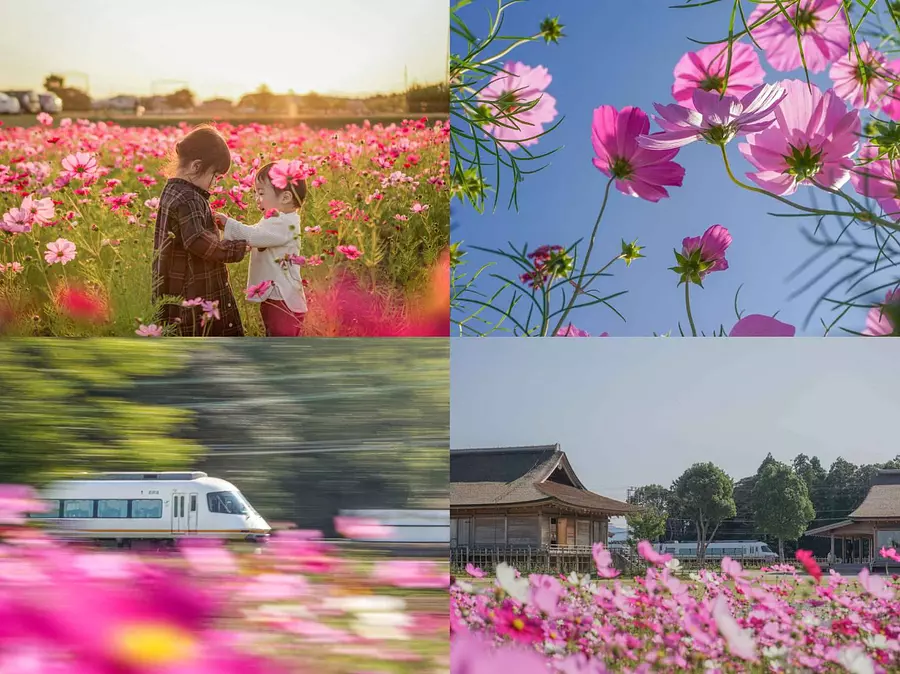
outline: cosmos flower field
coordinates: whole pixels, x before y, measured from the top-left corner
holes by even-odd
[[[857,577],[844,577],[834,572],[824,573],[808,551],[798,551],[798,564],[782,564],[763,569],[762,575],[744,570],[737,561],[724,557],[720,569],[685,574],[671,556],[659,554],[644,540],[637,549],[648,565],[645,575],[631,579],[619,578],[610,554],[600,543],[593,546],[596,572],[586,576],[520,575],[514,568],[500,563],[492,586],[483,585],[484,572],[470,565],[467,579],[458,578],[451,587],[451,632],[453,673],[514,671],[518,674],[600,674],[606,672],[648,673],[655,672],[850,672],[854,674],[887,674],[900,668],[900,584],[896,576],[876,575],[863,568]],[[881,549],[881,560],[900,561],[900,555],[893,549]]]
[[[0,127],[0,326],[6,334],[52,336],[161,335],[151,300],[150,273],[153,254],[153,224],[174,144],[191,129],[185,125],[162,128],[119,126],[113,123],[51,118],[42,113],[35,127]],[[250,225],[261,219],[252,192],[255,169],[269,161],[302,159],[311,171],[309,197],[302,210],[301,271],[311,302],[306,331],[312,336],[403,334],[410,322],[423,320],[420,314],[441,310],[432,306],[435,292],[441,293],[440,268],[449,243],[448,124],[422,119],[384,126],[367,122],[335,130],[310,128],[304,125],[221,124],[217,127],[229,144],[233,160],[230,173],[212,187],[211,207]],[[247,335],[264,335],[257,306],[244,301],[248,258],[229,267],[233,291],[240,304]],[[364,305],[372,315],[361,319],[351,313]]]

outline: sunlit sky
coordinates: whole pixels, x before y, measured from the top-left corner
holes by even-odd
[[[533,339],[491,339],[457,338],[451,341],[451,448],[519,446],[561,443],[576,473],[590,490],[624,501],[628,488],[657,483],[667,486],[695,462],[713,461],[735,480],[753,474],[769,452],[779,461],[790,463],[796,455],[818,456],[826,470],[839,456],[858,464],[887,462],[900,453],[895,437],[884,424],[897,409],[896,383],[900,368],[891,340],[861,339],[667,339],[663,338]]]
[[[446,79],[449,11],[446,0],[255,0],[155,0],[148,2],[113,0],[81,0],[75,3],[58,0],[5,0],[0,6],[0,89],[43,88],[44,78],[51,73],[71,73],[66,79],[74,86],[83,87],[83,73],[89,77],[90,94],[95,98],[124,94],[170,93],[186,83],[202,100],[216,96],[236,98],[266,84],[275,92],[357,94],[398,91],[404,88],[404,68],[408,68],[408,82],[433,83]]]

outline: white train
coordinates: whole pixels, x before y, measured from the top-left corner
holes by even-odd
[[[124,546],[135,540],[172,540],[189,537],[254,540],[266,539],[272,529],[233,484],[200,472],[148,472],[144,473],[103,473],[79,479],[62,480],[54,483],[40,493],[49,510],[31,516],[48,522],[50,527],[66,538],[90,540],[113,540]]]
[[[766,544],[759,541],[725,541],[709,543],[706,550],[706,558],[711,560],[720,559],[726,556],[737,560],[753,560],[778,561],[778,555],[769,548]],[[697,559],[697,542],[669,542],[654,545],[655,550],[663,554],[670,554],[677,559],[682,559],[686,560]]]

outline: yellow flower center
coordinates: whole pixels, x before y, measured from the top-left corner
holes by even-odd
[[[524,629],[524,621],[521,619],[517,618],[512,621],[512,624],[513,628],[520,631]]]
[[[115,651],[121,659],[130,664],[144,666],[162,666],[182,662],[194,652],[197,643],[189,633],[172,625],[150,623],[129,625],[117,631],[113,638]]]

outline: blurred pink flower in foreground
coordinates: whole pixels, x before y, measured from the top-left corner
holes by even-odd
[[[25,523],[27,513],[37,513],[42,512],[47,508],[38,498],[37,494],[33,488],[21,485],[1,484],[0,489],[0,524],[8,524],[19,525]]]
[[[64,265],[76,258],[76,246],[73,242],[60,238],[55,241],[51,242],[46,245],[47,251],[44,255],[45,261],[49,264],[59,263]]]
[[[640,541],[637,547],[637,551],[642,558],[653,564],[660,565],[664,564],[672,559],[672,555],[658,553],[648,541]]]
[[[270,170],[269,175],[270,180],[273,186],[280,189],[287,189],[289,183],[295,185],[314,174],[315,171],[311,169],[303,162],[299,160],[278,160]]]
[[[733,327],[729,335],[731,337],[793,337],[796,331],[795,327],[768,316],[753,314],[741,318]]]
[[[497,646],[479,636],[462,631],[452,638],[451,645],[450,670],[452,674],[497,674],[502,671],[518,674],[545,674],[549,671],[543,658],[532,649],[506,646]]]
[[[693,108],[692,94],[694,90],[712,91],[737,96],[742,96],[764,82],[765,74],[754,47],[748,43],[736,42],[732,46],[730,70],[724,91],[726,69],[729,57],[727,45],[718,44],[708,45],[697,51],[684,54],[676,65],[674,71],[675,81],[672,87],[672,95],[676,102],[688,108]]]
[[[856,169],[850,174],[850,182],[858,193],[876,200],[886,216],[896,220],[900,220],[900,193],[898,189],[897,176],[900,176],[900,160],[887,158],[879,159],[879,149],[871,145],[866,145],[860,152]]]
[[[505,149],[514,149],[517,145],[528,146],[536,144],[544,130],[543,125],[551,122],[557,115],[555,98],[545,91],[553,78],[544,66],[531,67],[519,62],[508,62],[501,71],[481,91],[479,96],[489,113],[496,121],[484,125],[484,131],[494,136]]]
[[[830,63],[847,53],[850,39],[850,31],[845,18],[841,0],[801,0],[797,2],[775,2],[771,0],[758,4],[747,20],[751,27],[766,16],[770,18],[752,30],[752,38],[764,51],[768,62],[775,70],[786,72],[801,68],[804,60],[807,69],[813,73],[823,72]],[[801,60],[801,47],[804,56]],[[797,30],[800,34],[798,44]]]
[[[698,89],[693,92],[693,109],[675,104],[665,105],[653,104],[659,115],[655,120],[663,131],[649,135],[641,135],[637,141],[641,147],[654,150],[671,150],[701,140],[717,145],[724,145],[739,135],[756,133],[769,127],[774,121],[773,113],[786,94],[779,85],[765,84],[754,89],[740,98],[730,95],[721,96],[716,92],[708,92]]]
[[[892,82],[900,75],[900,60],[888,61],[884,54],[872,48],[868,42],[860,42],[857,46],[861,60],[857,59],[856,50],[852,49],[831,66],[829,74],[834,84],[834,91],[854,108],[876,111],[890,103],[888,92],[894,86]],[[861,74],[862,70],[866,73],[865,86]]]
[[[449,577],[443,573],[435,562],[428,560],[391,560],[377,563],[373,572],[373,579],[396,587],[413,588],[446,588],[449,584]]]
[[[376,520],[353,517],[340,516],[334,518],[335,530],[342,536],[349,539],[366,540],[385,540],[390,538],[393,534],[393,529],[380,523]]]
[[[625,107],[620,111],[611,106],[606,105],[594,109],[592,125],[592,144],[596,157],[592,160],[595,167],[609,177],[615,179],[615,188],[624,194],[641,198],[654,202],[669,196],[666,186],[682,186],[685,168],[673,161],[678,149],[650,150],[639,147],[638,138],[650,132],[650,122],[646,113],[635,107]]]
[[[683,249],[682,254],[689,258],[698,248],[701,253],[701,261],[713,263],[707,270],[701,273],[701,278],[712,272],[728,270],[728,263],[725,257],[726,250],[732,242],[732,236],[726,228],[720,225],[713,225],[706,230],[701,237],[687,237],[683,239]]]
[[[866,321],[866,327],[861,333],[868,336],[892,336],[894,333],[894,326],[890,318],[884,308],[885,306],[900,303],[900,289],[887,290],[883,303],[877,305],[869,309]]]
[[[854,166],[852,157],[859,147],[860,121],[857,110],[848,111],[845,102],[831,90],[823,93],[815,86],[799,80],[788,80],[780,83],[787,93],[785,99],[775,111],[775,124],[760,133],[749,135],[746,143],[739,144],[739,149],[746,159],[759,170],[746,175],[763,189],[778,195],[790,195],[801,185],[819,184],[832,189],[840,189],[847,181]]]

